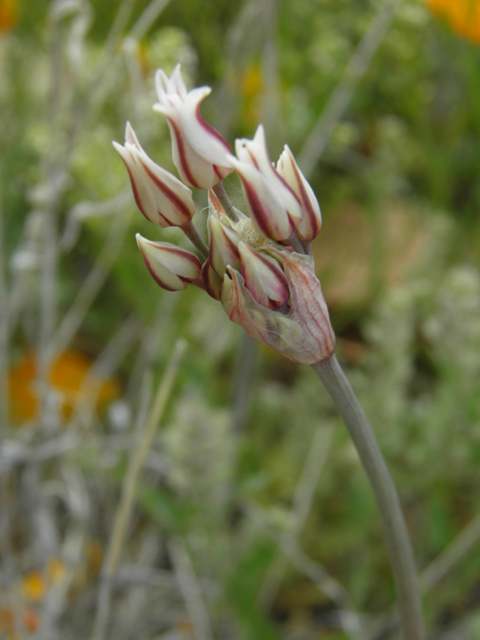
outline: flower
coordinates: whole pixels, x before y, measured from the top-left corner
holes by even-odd
[[[212,187],[234,170],[227,159],[230,149],[223,137],[204,120],[200,113],[200,104],[211,91],[210,87],[199,87],[188,92],[180,71],[180,67],[178,63],[169,79],[162,69],[157,70],[155,79],[158,102],[153,105],[154,110],[164,115],[167,119],[171,135],[173,161],[183,181],[190,186],[207,189]]]
[[[427,5],[431,12],[446,21],[456,34],[470,40],[476,44],[480,44],[480,2],[477,0],[427,0]]]
[[[300,170],[291,151],[286,144],[277,164],[277,171],[293,191],[301,203],[302,213],[302,219],[296,227],[296,233],[300,240],[306,242],[310,242],[319,234],[321,227],[321,215],[319,203],[311,187]]]
[[[170,243],[162,242],[154,242],[146,239],[137,233],[136,238],[138,246],[141,252],[146,265],[150,273],[159,286],[169,291],[179,291],[184,289],[192,282],[199,278],[202,266],[198,258],[192,253],[177,246]]]
[[[292,234],[302,219],[302,209],[300,201],[294,192],[284,179],[274,168],[268,154],[263,126],[259,125],[253,140],[237,139],[235,147],[238,158],[230,155],[229,160],[238,173],[241,180],[244,195],[248,210],[259,233],[270,239],[277,241],[287,240]]]
[[[175,216],[184,215],[185,223],[177,223],[195,246],[202,258],[172,244],[147,240],[137,234],[137,242],[147,267],[158,284],[168,290],[184,290],[191,282],[220,302],[231,320],[244,328],[247,333],[297,363],[312,364],[328,359],[334,354],[335,338],[312,257],[307,255],[309,244],[321,230],[321,213],[315,194],[300,170],[289,148],[285,146],[275,169],[269,157],[263,126],[258,127],[253,139],[237,139],[235,146],[237,157],[229,153],[228,144],[199,116],[199,103],[211,91],[207,86],[187,92],[177,64],[170,79],[159,69],[156,79],[159,102],[154,108],[166,116],[172,133],[173,157],[182,179],[190,185],[208,188],[208,243],[190,221],[195,207],[180,198],[187,192],[191,202],[191,191],[174,177],[170,191],[176,193],[176,198],[166,196],[167,172],[153,163],[141,148],[131,128],[127,123],[125,147],[115,144],[129,170],[136,200],[144,214],[161,226],[171,226]],[[250,218],[233,207],[219,181],[235,168],[238,173]],[[164,225],[157,222],[160,215],[169,223]],[[172,207],[181,200],[180,212]]]
[[[173,175],[152,161],[140,145],[134,131],[128,121],[126,126],[124,147],[114,141],[113,144],[124,162],[130,177],[134,197],[138,207],[145,217],[159,227],[182,226],[189,223],[195,211],[195,205],[192,198],[191,190]]]

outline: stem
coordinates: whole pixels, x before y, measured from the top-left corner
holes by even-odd
[[[204,258],[207,259],[209,255],[208,247],[204,241],[201,237],[198,231],[190,220],[188,223],[180,227],[181,229],[190,240]]]
[[[293,248],[295,252],[303,255],[307,253],[306,252],[303,245],[297,235],[294,231],[291,236],[284,243],[289,245]]]
[[[232,204],[226,192],[222,182],[220,180],[212,189],[223,207],[228,217],[234,222],[239,222],[240,218]]]
[[[396,490],[370,425],[352,389],[334,354],[330,360],[316,363],[312,367],[325,385],[347,427],[358,453],[373,490],[382,519],[394,575],[404,636],[405,640],[424,640],[425,636],[418,582],[412,548]]]
[[[198,233],[197,229],[191,220],[181,227],[180,228],[190,241],[198,250],[204,258],[208,258],[208,248],[200,234]]]

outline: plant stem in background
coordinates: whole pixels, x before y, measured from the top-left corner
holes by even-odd
[[[102,640],[105,636],[109,616],[112,584],[112,580],[117,569],[134,501],[139,478],[146,458],[150,449],[160,420],[163,416],[167,402],[170,396],[180,361],[185,351],[186,345],[185,340],[177,340],[171,357],[159,386],[143,433],[137,447],[133,452],[123,483],[121,499],[115,515],[112,532],[103,567],[97,603],[97,610],[92,633],[92,640]]]
[[[424,640],[425,634],[416,568],[410,540],[396,490],[370,425],[348,381],[334,354],[330,359],[311,365],[325,385],[348,429],[373,490],[384,526],[386,538],[392,564],[397,593],[402,626],[405,640]]]

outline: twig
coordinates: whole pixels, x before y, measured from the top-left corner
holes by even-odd
[[[213,640],[211,626],[207,610],[203,599],[202,592],[195,573],[191,560],[181,542],[175,539],[171,539],[168,543],[169,554],[172,560],[177,580],[185,601],[186,607],[195,629],[195,638],[198,640]]]
[[[289,524],[281,534],[279,545],[289,559],[291,554],[298,549],[297,539],[307,519],[319,480],[330,450],[333,432],[330,428],[325,435],[324,428],[318,427],[315,433],[296,488],[289,520]],[[264,606],[269,606],[276,595],[285,566],[284,562],[278,562],[272,565],[263,583],[260,595],[260,599]],[[343,595],[340,603],[335,599],[336,605],[343,606]],[[335,593],[336,598],[339,593]]]
[[[7,282],[6,276],[5,249],[4,239],[3,216],[1,197],[0,191],[0,426],[0,437],[4,436],[3,431],[6,427],[8,423],[8,344],[9,329]]]
[[[480,541],[480,513],[476,518],[469,523],[458,536],[420,575],[420,586],[422,593],[426,593],[439,583],[469,552]]]
[[[326,387],[351,436],[374,493],[382,520],[393,569],[400,613],[405,640],[424,640],[425,634],[417,576],[411,544],[397,493],[370,425],[354,393],[334,354],[329,360],[313,364],[313,368]]]
[[[337,85],[326,107],[321,114],[297,157],[299,165],[308,179],[325,149],[335,126],[342,118],[349,103],[372,58],[388,29],[394,15],[397,4],[396,0],[387,0],[381,6],[367,31],[354,52],[345,70],[343,77]]]
[[[129,36],[137,40],[141,39],[149,29],[167,5],[169,4],[170,0],[152,0],[147,6],[138,19],[130,31]]]
[[[79,291],[76,298],[65,315],[48,347],[50,354],[63,349],[67,346],[76,333],[95,298],[106,280],[110,269],[120,251],[129,220],[129,215],[124,214],[115,217],[101,252]]]
[[[359,617],[353,610],[350,597],[342,585],[328,574],[324,567],[307,556],[299,546],[297,540],[289,534],[282,534],[276,537],[267,527],[261,514],[262,510],[259,506],[250,502],[242,507],[251,520],[258,523],[262,530],[275,540],[283,554],[297,570],[309,577],[319,590],[332,600],[339,607],[339,613],[344,613],[349,622],[344,631],[356,631],[360,628]]]
[[[110,539],[102,571],[102,580],[98,595],[96,615],[93,628],[92,640],[100,640],[104,638],[109,618],[111,595],[112,579],[116,571],[128,524],[134,503],[135,495],[141,471],[156,433],[158,424],[162,417],[168,400],[170,396],[180,361],[186,349],[186,344],[184,340],[177,340],[173,352],[155,396],[153,403],[145,428],[138,445],[130,460],[123,484],[121,498],[115,516]]]

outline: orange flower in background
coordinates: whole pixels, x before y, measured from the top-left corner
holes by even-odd
[[[16,23],[18,19],[18,13],[17,0],[0,0],[0,33],[10,31]]]
[[[456,34],[460,36],[468,39],[477,44],[480,44],[480,0],[427,0],[427,5],[433,14],[445,20]]]
[[[102,379],[89,375],[94,362],[81,353],[69,350],[62,353],[53,360],[48,375],[48,381],[54,391],[58,393],[62,416],[65,421],[69,419],[77,403],[89,403],[93,401],[96,408],[100,410],[120,394],[119,382],[116,378]],[[38,414],[39,406],[38,392],[36,388],[38,371],[37,355],[30,353],[21,358],[19,362],[10,370],[9,379],[9,402],[11,418],[16,423],[20,423],[35,420]]]

